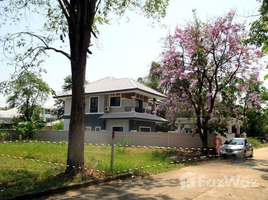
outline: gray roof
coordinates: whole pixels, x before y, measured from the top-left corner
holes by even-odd
[[[2,119],[0,119],[0,124],[12,124],[12,123],[6,120]]]
[[[121,113],[108,113],[103,115],[98,119],[130,119],[139,120],[152,121],[160,123],[164,123],[168,121],[167,120],[155,115],[148,114],[144,113],[130,112],[123,112]]]
[[[111,77],[107,77],[85,85],[85,94],[94,94],[105,93],[118,92],[129,91],[129,92],[137,90],[144,93],[149,94],[153,97],[165,98],[166,96],[163,94],[153,89],[148,87],[141,83],[130,78],[122,78],[118,79]],[[67,92],[59,94],[57,97],[71,96],[71,91],[67,91]]]

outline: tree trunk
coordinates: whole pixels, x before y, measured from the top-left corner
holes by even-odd
[[[204,130],[202,134],[201,140],[202,142],[202,146],[203,148],[207,148],[208,147],[208,143],[207,138],[208,140],[207,135],[207,130]]]
[[[67,164],[69,168],[67,167],[66,171],[70,171],[84,166],[84,135],[85,105],[84,88],[86,68],[87,51],[90,44],[91,30],[95,13],[95,8],[96,0],[90,1],[81,1],[71,0],[71,7],[76,9],[74,10],[75,14],[68,20],[69,26],[69,30],[70,50],[71,58],[72,80],[73,87],[72,88],[72,97],[71,114],[69,130],[69,138],[68,147]]]
[[[204,121],[201,126],[201,122],[201,118],[199,117],[197,117],[197,129],[199,134],[200,140],[201,138],[202,146],[203,148],[207,148],[208,147],[208,143],[207,138],[208,132],[207,128],[205,128],[207,123],[205,122]]]
[[[71,168],[67,168],[67,171],[74,169],[73,165],[75,168],[84,166],[84,134],[85,104],[84,89],[85,69],[86,63],[78,63],[74,64],[71,65],[74,65],[72,72],[73,81],[72,96],[71,116],[70,120],[69,133],[68,148],[67,163],[70,167]],[[80,69],[75,69],[78,68],[78,65]],[[83,59],[82,57],[81,60]]]

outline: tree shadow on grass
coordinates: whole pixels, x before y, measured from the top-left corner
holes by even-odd
[[[5,198],[9,198],[26,193],[31,192],[42,190],[53,187],[63,185],[67,183],[71,180],[70,176],[68,176],[62,173],[55,175],[52,174],[53,169],[49,169],[46,171],[44,171],[44,174],[48,174],[46,179],[41,177],[40,178],[40,173],[28,170],[17,169],[13,168],[15,169],[0,169],[0,175],[1,173],[2,177],[0,180],[0,199]]]
[[[27,170],[7,169],[2,169],[1,168],[0,173],[2,176],[0,180],[0,198],[13,196],[14,195],[26,192],[27,191],[32,189],[33,187],[33,185],[29,185],[28,179],[29,181],[29,179],[33,179],[33,180],[38,177],[38,174]]]

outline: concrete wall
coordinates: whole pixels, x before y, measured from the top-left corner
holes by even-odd
[[[195,147],[202,147],[201,141],[198,135],[192,136],[192,134],[184,133],[179,133],[171,132],[173,133],[159,132],[116,132],[115,135],[114,143],[121,142],[119,143],[123,144],[124,140],[128,140],[131,145],[150,146],[173,147],[186,147],[190,148]],[[112,144],[112,131],[85,131],[85,143],[100,144]],[[54,141],[68,141],[68,131],[38,131],[34,136],[35,140]],[[208,142],[209,147],[213,147],[212,140],[215,136],[213,135],[209,135]],[[228,134],[227,137],[230,138],[234,137],[234,134]],[[220,136],[223,142],[227,139]]]

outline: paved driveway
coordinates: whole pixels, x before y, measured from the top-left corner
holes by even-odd
[[[257,149],[255,150],[253,159],[249,159],[245,162],[241,161],[233,162],[229,160],[220,160],[205,162],[195,166],[186,167],[181,169],[146,177],[123,181],[118,183],[95,187],[82,188],[81,190],[71,191],[61,195],[56,195],[45,198],[50,200],[55,199],[111,199],[146,199],[157,200],[163,199],[167,200],[182,199],[193,199],[197,200],[202,199],[257,199],[259,200],[268,199],[268,146],[267,148]]]

